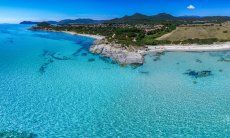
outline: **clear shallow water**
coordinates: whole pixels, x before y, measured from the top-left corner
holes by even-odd
[[[137,136],[141,137],[154,136],[193,136],[228,137],[230,133],[230,89],[229,85],[230,79],[230,52],[174,53],[165,53],[165,55],[160,56],[160,60],[154,61],[156,57],[151,55],[146,57],[146,63],[142,66],[135,69],[131,67],[121,67],[108,60],[87,52],[88,47],[94,42],[89,38],[73,36],[61,33],[33,32],[26,29],[30,26],[14,25],[0,25],[0,131],[24,131],[35,134],[39,137],[73,137],[82,136],[86,137],[105,136],[119,136],[126,137]],[[197,71],[207,70],[212,71],[212,75],[207,77],[197,78],[184,74],[189,69]]]

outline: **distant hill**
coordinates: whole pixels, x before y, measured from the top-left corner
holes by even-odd
[[[127,16],[127,15],[121,18],[117,18],[107,21],[106,23],[124,24],[147,24],[163,22],[170,21],[174,21],[178,18],[176,17],[175,17],[169,14],[163,13],[158,14],[156,15],[150,16],[138,13],[133,14],[135,15]]]
[[[165,13],[161,13],[156,15],[151,16],[150,15],[151,19],[163,21],[166,20],[166,21],[169,20],[175,20],[178,18],[176,17],[175,17],[169,14]]]
[[[68,19],[64,19],[66,20],[56,21],[44,21],[50,24],[58,24],[62,25],[69,24],[98,24],[106,22],[104,20],[100,20],[86,19],[74,19],[76,20]],[[26,21],[24,21],[19,24],[37,24],[42,22],[40,22]]]
[[[38,22],[28,21],[24,21],[19,24],[38,24],[42,22]],[[44,21],[50,24],[57,24],[59,22],[53,21]]]
[[[56,21],[44,21],[50,24],[58,24],[58,22]]]
[[[26,21],[24,21],[19,24],[38,24],[39,22]]]
[[[100,20],[86,19],[77,19],[73,20],[69,19],[65,19],[67,20],[62,20],[57,23],[60,24],[97,24],[104,23],[104,20]]]
[[[217,23],[215,22],[221,23],[226,21],[230,21],[230,17],[228,16],[208,16],[204,17],[196,16],[181,16],[177,17],[166,13],[162,13],[155,15],[150,16],[139,13],[136,13],[128,17],[127,15],[121,18],[117,18],[110,20],[101,20],[85,19],[81,19],[81,18],[73,20],[74,19],[68,19],[62,20],[58,22],[54,21],[46,21],[47,23],[54,24],[58,24],[62,25],[69,24],[103,24],[101,23],[110,24],[154,24],[167,23],[180,24],[184,24],[189,23],[187,24],[196,23],[207,23],[205,22]],[[19,24],[37,24],[40,22],[24,21]]]
[[[163,23],[173,22],[176,23],[191,23],[200,21],[201,22],[221,22],[230,21],[230,17],[226,16],[208,16],[204,17],[196,16],[182,16],[176,17],[172,15],[165,13],[161,13],[156,15],[150,16],[138,13],[135,14],[130,16],[125,16],[121,18],[116,18],[105,22],[105,23],[118,24],[146,24]]]
[[[106,23],[110,23],[114,24],[112,23],[119,24],[127,24],[140,23],[147,22],[151,22],[151,17],[149,16],[138,13],[135,14],[131,16],[127,16],[127,15],[121,18],[117,18],[104,22]]]

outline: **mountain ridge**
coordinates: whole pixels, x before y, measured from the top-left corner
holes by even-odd
[[[63,20],[59,21],[44,21],[51,24],[58,24],[62,25],[69,24],[104,24],[102,23],[109,24],[152,24],[166,22],[172,22],[185,23],[189,23],[197,21],[210,22],[219,22],[230,21],[230,16],[174,16],[170,14],[166,13],[161,13],[154,15],[147,15],[140,13],[136,13],[132,15],[126,15],[120,18],[116,18],[109,20],[95,20],[88,18],[68,19]],[[36,24],[41,22],[24,21],[19,24]]]
[[[166,13],[161,13],[154,15],[150,16],[138,13],[136,13],[134,14],[129,16],[125,16],[120,18],[117,18],[107,21],[107,23],[115,23],[134,24],[138,23],[142,24],[149,23],[153,23],[170,22],[181,22],[181,23],[197,21],[214,22],[219,22],[230,21],[230,17],[228,16],[192,16],[174,16],[170,14]]]
[[[61,25],[70,24],[99,24],[104,22],[104,20],[95,20],[87,18],[79,18],[77,19],[66,19],[59,21],[43,21],[39,22],[27,21],[23,21],[19,23],[22,24],[36,24],[44,22],[46,22],[50,24],[57,24]]]

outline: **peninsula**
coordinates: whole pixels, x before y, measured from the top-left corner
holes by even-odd
[[[52,25],[47,22],[41,22],[31,28],[33,30],[58,31],[77,35],[81,35],[94,38],[96,40],[94,44],[90,49],[91,53],[99,54],[110,58],[122,65],[133,64],[144,64],[144,56],[149,53],[153,53],[169,51],[215,51],[230,50],[230,43],[228,42],[230,39],[230,17],[222,16],[196,17],[175,17],[171,15],[163,13],[152,16],[148,16],[138,13],[131,16],[125,16],[122,18],[118,18],[106,21],[103,21],[90,24],[80,24],[78,19],[77,23],[72,22],[64,24],[60,24]]]

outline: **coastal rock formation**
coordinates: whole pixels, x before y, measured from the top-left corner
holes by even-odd
[[[120,46],[121,45],[115,44],[109,44],[103,43],[103,40],[97,40],[94,45],[90,48],[90,51],[95,54],[99,54],[103,56],[108,57],[117,62],[120,64],[124,65],[133,64],[140,64],[140,65],[144,63],[144,56],[143,52],[139,51],[132,51]]]

